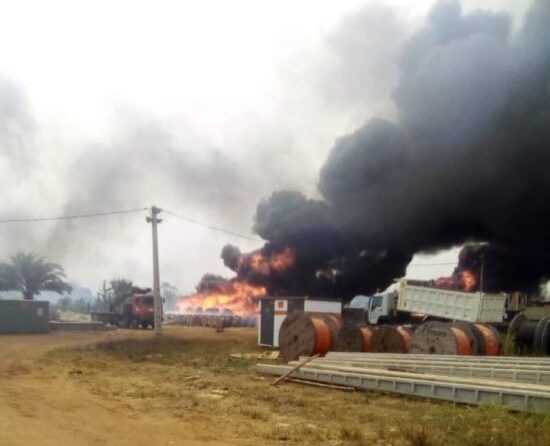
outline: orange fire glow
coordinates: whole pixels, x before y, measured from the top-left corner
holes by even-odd
[[[210,309],[229,310],[237,315],[244,316],[257,314],[259,310],[258,300],[267,294],[267,287],[250,284],[242,280],[236,278],[222,283],[213,289],[206,291],[201,291],[189,296],[185,296],[180,299],[179,308],[179,313],[190,313],[203,312]],[[260,251],[242,255],[239,262],[239,268],[256,271],[265,276],[282,272],[294,265],[296,261],[296,256],[293,248],[287,247],[280,251],[265,255]]]
[[[202,312],[210,309],[229,310],[235,314],[242,316],[253,315],[258,313],[258,300],[268,292],[264,286],[255,286],[236,280],[225,283],[219,290],[208,292],[200,292],[193,295],[181,297],[179,304],[179,313],[189,313]]]
[[[461,278],[462,282],[464,285],[464,289],[467,291],[472,291],[475,289],[477,281],[473,273],[467,270],[465,270],[461,272]]]
[[[455,289],[467,291],[476,291],[477,279],[474,273],[468,270],[463,270],[458,273],[454,273],[451,277],[442,277],[436,280],[435,282],[438,287]]]
[[[265,275],[269,275],[274,270],[280,272],[285,270],[293,266],[296,260],[295,254],[293,249],[287,246],[283,251],[272,254],[268,256],[263,255],[260,251],[256,251],[248,256],[244,256],[242,262],[249,265],[253,269]]]

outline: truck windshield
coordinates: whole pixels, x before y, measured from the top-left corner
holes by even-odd
[[[136,303],[142,305],[149,306],[153,306],[154,304],[154,302],[153,297],[142,297],[136,299]]]
[[[372,308],[380,307],[382,304],[383,300],[383,296],[381,295],[377,295],[372,297]]]

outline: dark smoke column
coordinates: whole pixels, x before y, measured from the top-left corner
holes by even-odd
[[[375,118],[353,133],[338,140],[321,172],[319,186],[324,200],[308,200],[299,193],[286,191],[277,192],[258,206],[254,229],[271,244],[294,246],[300,261],[287,273],[291,289],[310,289],[344,297],[385,287],[396,277],[403,275],[407,264],[416,252],[434,251],[471,241],[487,241],[502,251],[516,254],[500,257],[505,264],[512,257],[526,259],[513,281],[499,283],[498,274],[491,275],[489,258],[487,276],[491,289],[521,286],[532,291],[550,272],[550,256],[540,254],[550,252],[550,176],[547,172],[550,158],[550,2],[542,0],[534,3],[520,30],[512,35],[509,16],[484,12],[462,14],[459,2],[441,1],[434,6],[424,26],[410,38],[404,49],[395,101],[398,113],[395,123]],[[500,268],[512,270],[511,264]]]

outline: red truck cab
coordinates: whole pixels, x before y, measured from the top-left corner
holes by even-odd
[[[151,325],[154,317],[154,296],[150,293],[146,293],[142,294],[133,294],[133,309],[132,313],[136,319],[140,319],[146,321],[151,321]]]

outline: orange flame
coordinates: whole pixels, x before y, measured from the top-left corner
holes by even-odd
[[[262,286],[254,286],[237,280],[226,283],[221,289],[209,292],[200,292],[193,295],[182,297],[178,305],[180,313],[193,313],[199,311],[205,311],[210,309],[229,310],[235,314],[242,316],[253,315],[258,313],[258,304],[259,298],[266,295],[267,289]]]
[[[267,294],[267,288],[263,286],[255,286],[236,278],[217,285],[214,290],[200,291],[195,294],[181,298],[179,304],[179,313],[193,313],[211,309],[228,310],[237,315],[244,316],[258,314],[259,308],[258,303],[259,299]],[[293,266],[297,260],[293,248],[287,247],[281,251],[265,255],[260,251],[256,251],[250,254],[241,255],[239,267],[255,270],[266,276],[276,272],[281,272]]]
[[[296,258],[294,250],[287,246],[283,251],[266,256],[259,251],[254,252],[243,258],[242,263],[248,264],[249,267],[265,275],[269,275],[273,270],[280,272],[285,270],[291,267],[295,264]]]
[[[463,284],[466,291],[473,291],[475,288],[477,283],[476,278],[473,273],[467,270],[465,270],[461,272],[461,279]]]
[[[436,286],[440,287],[468,291],[476,291],[477,279],[474,273],[468,270],[463,270],[458,273],[454,273],[451,277],[441,277],[435,281]]]

